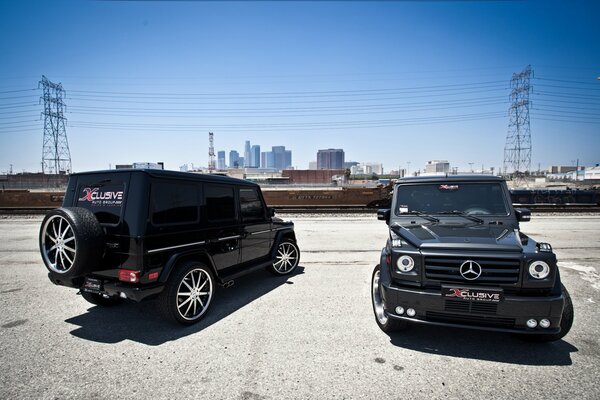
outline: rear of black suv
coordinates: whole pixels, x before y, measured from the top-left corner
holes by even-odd
[[[519,231],[519,221],[529,220],[529,213],[524,210],[513,210],[505,183],[497,177],[433,177],[401,180],[394,189],[393,209],[380,211],[380,219],[386,219],[390,226],[390,236],[381,255],[380,263],[375,269],[372,283],[373,305],[377,323],[385,331],[396,330],[411,322],[445,326],[464,327],[518,333],[539,341],[558,340],[568,332],[573,320],[573,307],[568,293],[561,283],[555,256],[549,244],[536,242]]]
[[[50,279],[55,284],[79,289],[85,299],[95,304],[105,306],[117,305],[125,299],[140,301],[146,298],[158,296],[164,315],[183,324],[193,323],[200,319],[210,305],[217,286],[230,286],[236,278],[260,268],[267,268],[277,275],[290,274],[298,264],[300,255],[292,223],[275,218],[272,210],[267,208],[258,185],[229,177],[150,170],[119,170],[84,173],[71,175],[62,207],[52,211],[45,217],[40,229],[40,251]]]

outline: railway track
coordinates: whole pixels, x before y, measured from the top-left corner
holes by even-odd
[[[307,213],[344,214],[376,213],[377,208],[371,208],[364,206],[345,205],[335,206],[310,206],[271,206],[279,213],[309,214]],[[594,204],[513,204],[517,208],[529,208],[533,214],[554,213],[600,213],[600,205]],[[0,207],[0,215],[44,215],[53,208],[48,207]]]

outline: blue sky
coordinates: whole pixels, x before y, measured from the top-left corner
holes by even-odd
[[[283,144],[293,151],[293,166],[306,169],[320,148],[344,148],[347,160],[384,163],[384,169],[423,168],[427,160],[446,159],[461,169],[502,166],[507,129],[511,75],[531,63],[534,72],[531,115],[532,169],[579,160],[583,166],[600,163],[600,54],[599,2],[470,2],[185,2],[1,1],[0,14],[0,170],[40,171],[43,126],[37,84],[43,74],[54,82],[61,82],[67,92],[67,130],[74,171],[106,168],[111,164],[162,160],[170,170],[184,164],[207,165],[208,131],[214,132],[216,150],[242,150],[246,139],[264,149]]]

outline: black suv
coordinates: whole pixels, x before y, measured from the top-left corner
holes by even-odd
[[[556,257],[548,243],[538,243],[521,232],[518,223],[530,220],[530,212],[525,209],[513,209],[506,183],[500,177],[467,175],[407,178],[399,180],[394,186],[391,208],[378,210],[378,218],[389,224],[389,238],[372,276],[372,301],[376,322],[383,331],[388,332],[403,328],[410,322],[447,326],[464,327],[519,333],[525,338],[538,341],[552,341],[560,339],[568,333],[573,321],[573,305],[566,289],[561,283]]]
[[[300,255],[292,223],[274,217],[274,210],[266,207],[259,185],[242,180],[221,176],[153,170],[117,170],[74,174],[70,176],[62,208],[51,211],[42,222],[39,238],[40,251],[51,281],[56,284],[76,288],[87,301],[100,306],[116,305],[125,299],[139,300],[157,296],[159,308],[167,318],[188,325],[199,321],[211,305],[217,285],[231,286],[235,278],[265,266],[276,275],[290,274],[298,266]]]

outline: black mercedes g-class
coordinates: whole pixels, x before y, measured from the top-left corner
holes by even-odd
[[[78,289],[86,300],[99,306],[113,306],[128,298],[137,301],[151,297],[158,297],[159,310],[168,318],[186,326],[201,319],[211,305],[217,285],[231,286],[234,279],[264,266],[277,275],[290,274],[298,266],[300,255],[292,223],[274,217],[274,209],[267,208],[259,186],[246,181],[223,176],[152,170],[112,170],[74,174],[70,176],[62,207],[52,211],[43,219],[39,236],[40,251],[50,279],[53,283]]]
[[[383,331],[389,332],[403,328],[411,322],[447,326],[464,327],[517,333],[534,341],[550,341],[559,340],[568,333],[573,322],[573,305],[567,290],[561,283],[556,258],[549,243],[536,242],[520,231],[518,223],[530,220],[530,210],[513,208],[505,181],[501,177],[478,175],[403,178],[394,185],[391,208],[378,210],[378,219],[386,221],[389,226],[389,238],[372,276],[372,301],[376,322]]]

